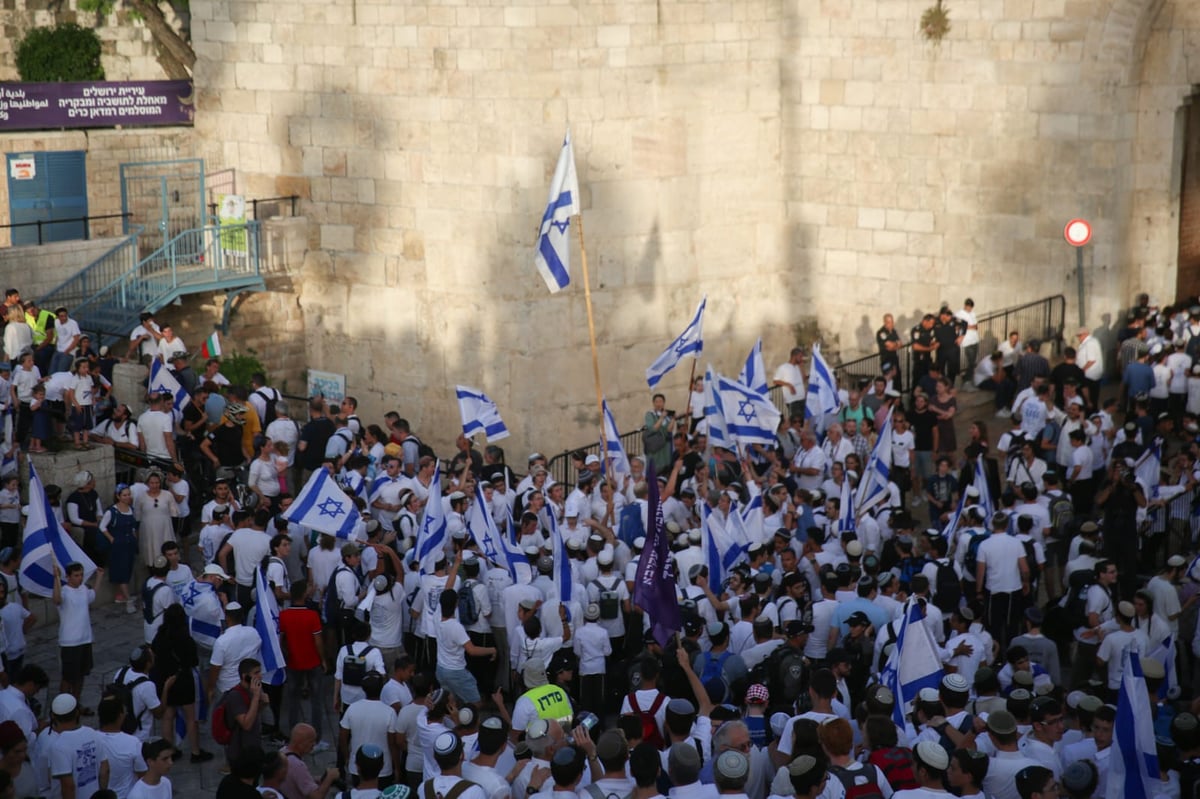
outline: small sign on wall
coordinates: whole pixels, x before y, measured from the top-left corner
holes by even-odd
[[[13,180],[33,180],[36,176],[36,160],[32,157],[19,157],[10,160],[10,175]]]
[[[309,369],[307,373],[307,393],[309,397],[322,397],[331,404],[340,403],[346,393],[346,375]]]

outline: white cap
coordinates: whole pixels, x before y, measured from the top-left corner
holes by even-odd
[[[227,573],[218,564],[208,564],[203,571],[202,576],[216,576],[224,580],[230,579]]]
[[[633,544],[634,549],[644,549],[646,541],[644,536],[639,536],[634,539]]]
[[[585,465],[599,464],[600,460],[598,456],[594,454],[589,454],[585,459]]]
[[[239,611],[243,609],[239,602],[233,601],[226,604],[225,609],[227,612],[232,611]]]
[[[56,696],[53,700],[51,706],[51,713],[58,716],[66,716],[71,714],[77,709],[77,701],[71,694],[63,693]]]
[[[597,558],[599,565],[604,566],[611,565],[613,562],[613,555],[611,551],[605,550],[598,554]]]

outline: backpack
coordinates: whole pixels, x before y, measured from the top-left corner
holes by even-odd
[[[229,531],[221,540],[216,549],[218,557],[214,559],[214,563],[219,565],[219,553],[231,539],[234,531]],[[236,553],[233,547],[231,546],[228,558],[228,570],[230,574],[236,574]]]
[[[417,436],[411,434],[407,437],[411,439],[416,443],[418,450],[418,459],[427,456],[432,458],[436,461],[437,457],[433,449],[428,445],[421,441]]]
[[[1200,764],[1195,760],[1190,760],[1180,763],[1178,768],[1181,799],[1200,799]],[[1200,341],[1200,336],[1189,340],[1189,344],[1193,341]]]
[[[773,697],[778,697],[789,704],[793,703],[806,691],[808,681],[802,652],[785,644],[776,648],[768,659],[769,694]]]
[[[896,746],[877,749],[873,750],[866,761],[881,771],[887,781],[894,791],[916,789],[920,787],[913,772],[913,763],[911,750],[905,747]]]
[[[636,692],[630,692],[627,697],[632,711],[640,717],[642,725],[642,741],[653,746],[659,750],[663,750],[665,742],[658,725],[656,714],[658,710],[666,700],[666,695],[660,692],[649,709],[645,710],[640,709],[637,702]]]
[[[137,686],[150,681],[149,677],[142,675],[126,685],[124,680],[130,669],[128,666],[119,670],[114,677],[110,692],[120,700],[125,711],[125,715],[121,727],[121,731],[128,734],[135,734],[141,725],[141,717],[145,713],[146,708],[140,713],[135,714],[133,692]]]
[[[462,585],[458,590],[458,611],[459,621],[464,625],[474,624],[478,621],[480,614],[473,589],[479,582],[469,579],[464,581]]]
[[[964,557],[964,569],[966,573],[974,583],[977,573],[977,558],[979,547],[989,534],[983,530],[972,534]]]
[[[714,657],[711,652],[702,652],[702,667],[700,679],[706,692],[713,703],[718,704],[724,701],[728,693],[728,689],[723,676],[723,670],[726,662],[733,654],[727,650]]]
[[[269,388],[265,387],[253,392],[253,395],[263,399],[265,404],[262,422],[264,426],[275,420],[277,415],[276,408],[279,397],[279,392],[274,389],[270,389],[272,394],[266,393]]]
[[[336,580],[339,573],[346,572],[353,574],[353,570],[344,565],[339,565],[332,573],[325,589],[323,605],[324,605],[325,620],[330,623],[338,621],[340,617],[340,613],[343,609],[338,594],[336,586]]]
[[[830,773],[843,783],[845,799],[883,799],[882,792],[878,784],[879,769],[868,763],[864,768],[853,770],[840,766],[832,765],[828,768]]]
[[[237,691],[244,696],[245,700],[249,702],[249,693],[239,684],[224,695],[213,710],[211,724],[211,735],[214,743],[224,746],[229,744],[232,740],[234,731],[233,726],[234,720],[228,717],[228,699],[233,691]]]
[[[461,779],[451,787],[448,791],[443,794],[436,792],[434,785],[434,780],[430,779],[425,781],[422,786],[423,799],[458,799],[468,790],[477,785],[467,779]]]
[[[353,643],[348,643],[345,648],[347,653],[342,664],[342,684],[351,687],[361,687],[363,679],[367,673],[366,655],[375,648],[368,643],[362,651],[356,655],[353,651]]]
[[[1025,551],[1025,556],[1029,572],[1030,581],[1032,585],[1036,587],[1038,579],[1040,575],[1040,568],[1036,558],[1036,549],[1032,538],[1027,538],[1021,541]]]
[[[935,585],[935,595],[932,601],[935,606],[944,613],[950,613],[957,609],[962,597],[962,589],[961,582],[952,563],[935,561],[937,566]]]
[[[1070,540],[1073,530],[1075,518],[1072,500],[1065,493],[1053,498],[1048,509],[1051,521],[1052,536],[1064,540]]]
[[[605,586],[598,577],[595,582],[599,589],[599,601],[600,619],[610,621],[620,618],[620,601],[618,589],[621,578],[610,575],[615,581],[609,586]]]
[[[170,589],[170,585],[164,581],[152,587],[148,585],[144,586],[142,593],[143,611],[144,620],[148,624],[152,624],[157,617],[153,609],[153,600],[160,588],[166,588]]]
[[[1069,587],[1066,601],[1063,606],[1066,611],[1064,619],[1071,630],[1087,625],[1087,595],[1094,582],[1094,574],[1089,570],[1080,570],[1072,573],[1068,582]]]

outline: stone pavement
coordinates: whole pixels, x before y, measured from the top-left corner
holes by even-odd
[[[112,592],[105,580],[97,586],[97,599],[92,609],[93,643],[95,666],[84,687],[81,704],[94,709],[100,698],[103,686],[110,682],[117,671],[128,663],[129,653],[143,642],[143,617],[141,613],[126,613],[125,606],[112,602]],[[46,710],[57,693],[61,671],[58,655],[56,614],[52,600],[30,597],[29,609],[40,619],[38,625],[29,633],[26,663],[35,663],[45,669],[51,681],[47,695],[37,697]],[[185,741],[177,741],[186,753],[173,767],[170,777],[176,797],[191,797],[214,794],[222,776],[220,770],[225,763],[222,748],[211,740],[208,722],[199,724],[201,748],[214,753],[214,759],[204,764],[190,764]],[[309,769],[316,775],[334,763],[335,756],[332,750],[308,757]],[[336,743],[330,731],[336,731],[332,708],[328,707],[323,726],[330,745]],[[203,565],[191,546],[193,570]],[[207,673],[206,653],[201,650],[202,678]],[[98,726],[98,720],[93,716],[82,720],[86,726]],[[301,717],[307,719],[308,702],[301,708]],[[159,722],[155,721],[155,735],[159,733]]]

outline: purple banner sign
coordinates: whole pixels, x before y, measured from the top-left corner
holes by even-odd
[[[194,98],[191,80],[162,80],[155,81],[70,82],[54,83],[0,82],[0,131],[89,128],[122,126],[131,127],[193,124]]]

